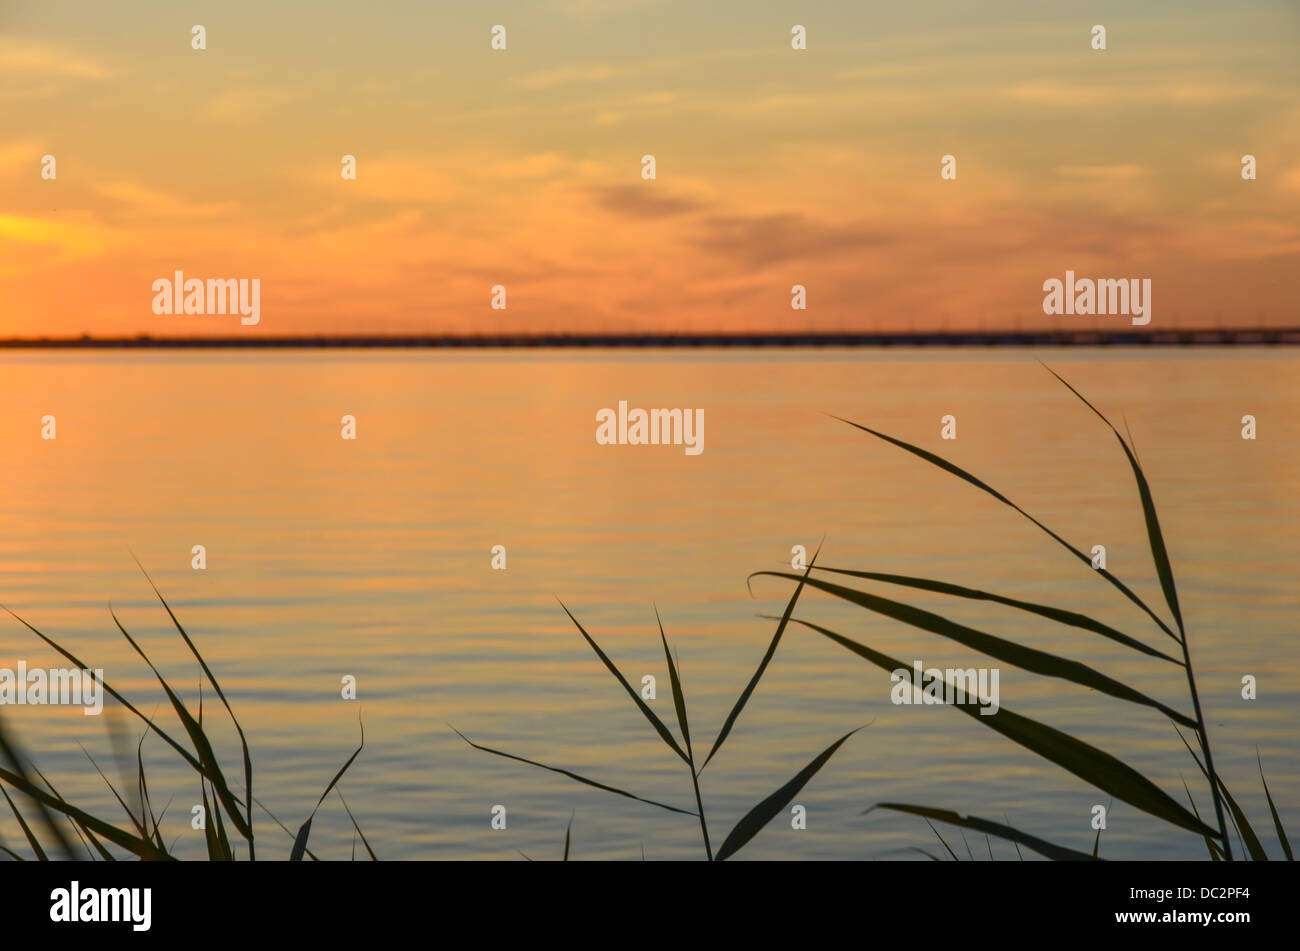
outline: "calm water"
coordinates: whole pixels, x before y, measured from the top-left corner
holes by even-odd
[[[1171,552],[1220,770],[1275,850],[1254,758],[1257,745],[1283,819],[1300,834],[1298,606],[1300,361],[1294,351],[1187,352],[239,353],[1,354],[0,601],[64,643],[165,724],[174,725],[163,695],[112,624],[109,603],[194,706],[198,673],[130,555],[139,556],[205,653],[241,718],[253,750],[256,796],[295,830],[357,742],[360,708],[367,744],[341,789],[381,858],[557,858],[572,813],[575,858],[699,857],[698,823],[467,748],[448,723],[479,741],[690,809],[690,780],[563,615],[559,596],[633,679],[659,677],[658,713],[675,722],[653,606],[680,658],[696,744],[707,746],[762,655],[791,585],[747,574],[789,565],[791,546],[825,540],[823,564],[934,577],[1087,612],[1165,650],[1175,649],[1134,606],[1008,508],[909,455],[828,417],[837,413],[943,453],[993,484],[1085,551],[1104,543],[1110,568],[1164,616],[1132,478],[1114,437],[1034,361],[1041,356],[1131,431],[1151,482]],[[862,810],[876,801],[905,801],[999,818],[1065,845],[1091,848],[1090,808],[1107,797],[949,708],[891,705],[888,674],[803,629],[792,630],[702,785],[715,846],[742,814],[848,729],[869,722],[796,799],[809,810],[804,832],[778,817],[741,855],[751,858],[920,858],[907,847],[939,848],[920,819]],[[1001,703],[1105,747],[1182,799],[1181,776],[1210,807],[1196,768],[1161,715],[1003,667]],[[880,586],[872,589],[1089,664],[1191,713],[1180,671],[1097,637],[980,603],[939,600]],[[4,708],[59,792],[109,812],[117,807],[77,744],[115,778],[110,709],[98,720],[66,708]],[[796,612],[907,660],[947,667],[980,663],[955,645],[811,593]],[[596,445],[595,412],[618,404],[705,409],[704,450]],[[1119,857],[1205,857],[1201,841],[1116,802],[1101,852]],[[185,854],[203,854],[188,817],[199,791],[156,738],[144,745],[155,803],[172,802],[163,830]],[[59,658],[12,618],[0,620],[0,666],[55,666]],[[352,827],[333,796],[317,816],[310,845],[321,857],[348,858]],[[257,828],[262,853],[286,857],[292,841],[262,813]],[[221,730],[232,785],[242,786],[233,732]],[[357,677],[359,702],[340,699],[342,676]],[[1258,677],[1258,700],[1240,699],[1242,675]],[[1242,441],[1240,418],[1256,415],[1260,438]],[[341,415],[357,417],[358,440],[340,439]],[[508,807],[508,829],[488,828],[493,805]],[[940,440],[942,415],[957,417],[958,439]],[[57,441],[39,438],[44,414],[57,416]],[[506,545],[508,569],[490,569],[492,546]],[[193,545],[207,546],[207,570],[190,569]],[[9,845],[20,835],[7,815],[0,830]]]

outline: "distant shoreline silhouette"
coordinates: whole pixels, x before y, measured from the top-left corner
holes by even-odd
[[[904,332],[608,334],[555,333],[525,334],[349,336],[271,336],[251,334],[215,337],[118,337],[20,338],[0,339],[0,349],[101,349],[432,348],[635,348],[982,347],[1099,346],[1257,346],[1300,345],[1300,327],[1086,331],[982,331],[926,333]]]

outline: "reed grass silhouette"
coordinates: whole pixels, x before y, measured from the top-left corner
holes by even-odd
[[[672,812],[696,817],[699,822],[704,853],[707,861],[722,861],[734,855],[754,838],[771,819],[784,810],[809,781],[824,767],[841,745],[862,727],[849,731],[815,757],[790,780],[750,809],[732,829],[715,853],[712,844],[699,785],[699,775],[721,748],[753,693],[776,651],[807,577],[806,571],[789,602],[766,652],[754,674],[732,708],[704,760],[697,766],[696,751],[692,742],[685,696],[678,669],[656,610],[656,618],[668,668],[676,716],[682,739],[681,743],[629,683],[614,663],[561,601],[561,606],[588,644],[636,705],[654,731],[687,768],[691,781],[696,807],[694,811],[652,800],[564,769],[548,765],[476,743],[458,730],[451,728],[475,749],[560,774],[587,785]],[[568,855],[568,835],[566,831],[566,859]],[[808,571],[817,560],[815,553]]]
[[[954,704],[953,708],[1103,791],[1175,827],[1201,836],[1212,860],[1234,859],[1225,819],[1225,806],[1247,855],[1253,860],[1268,860],[1255,831],[1214,766],[1211,740],[1201,705],[1173,571],[1148,480],[1131,445],[1103,413],[1058,374],[1046,368],[1111,430],[1125,455],[1136,485],[1153,562],[1174,625],[1170,625],[1107,568],[1094,568],[1089,557],[993,487],[943,457],[858,423],[841,421],[908,452],[983,491],[1025,517],[1147,615],[1159,633],[1175,642],[1172,656],[1087,615],[931,579],[817,565],[818,576],[770,571],[754,573],[793,580],[870,612],[949,639],[979,653],[1042,677],[1057,678],[1096,690],[1116,700],[1151,707],[1169,719],[1208,784],[1214,806],[1214,825],[1203,821],[1188,789],[1190,811],[1141,773],[1105,751],[1043,723],[1015,713],[1003,706],[993,715],[982,714],[977,703]],[[872,581],[960,598],[992,602],[1104,637],[1135,651],[1183,669],[1193,713],[1189,716],[1081,663],[968,627],[926,610],[831,581],[827,576]],[[906,813],[995,836],[1029,848],[1051,859],[1093,859],[1098,857],[1100,834],[1090,854],[1056,845],[1005,824],[941,809],[905,803],[883,802],[871,807]],[[908,668],[869,646],[808,620],[794,617],[793,622],[815,632],[886,671]],[[1279,843],[1288,861],[1294,856],[1267,785],[1260,760],[1260,776]],[[1190,729],[1200,750],[1199,757],[1179,728]]]
[[[360,745],[327,785],[315,808],[294,834],[253,793],[251,758],[245,734],[214,673],[146,571],[146,578],[201,671],[197,712],[193,714],[111,609],[110,613],[119,631],[154,674],[188,739],[188,749],[105,680],[102,689],[145,725],[136,750],[136,788],[127,800],[86,752],[89,759],[127,815],[129,828],[95,815],[65,799],[21,751],[0,718],[0,789],[36,859],[79,858],[64,828],[65,823],[77,837],[88,859],[112,861],[117,858],[110,846],[143,860],[173,860],[176,842],[167,845],[159,830],[162,814],[155,814],[144,767],[143,745],[150,732],[164,741],[189,767],[198,779],[203,810],[207,858],[214,861],[235,860],[237,843],[242,840],[249,861],[257,858],[252,806],[255,802],[293,841],[289,860],[319,859],[308,847],[311,826],[317,810],[364,748],[364,726]],[[204,679],[218,696],[238,735],[242,753],[243,797],[230,786],[205,727],[202,695]],[[8,612],[76,668],[90,670],[78,657],[6,607]],[[38,821],[34,829],[4,785],[24,794],[34,805]],[[339,791],[339,798],[372,860],[376,856]],[[14,860],[25,860],[24,856],[0,842],[0,850]]]

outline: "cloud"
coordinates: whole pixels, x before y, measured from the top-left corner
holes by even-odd
[[[693,240],[693,244],[705,250],[736,259],[748,267],[761,267],[786,261],[825,258],[847,252],[886,245],[894,240],[893,236],[863,227],[819,223],[802,214],[776,213],[757,216],[713,216],[704,221],[705,233]]]
[[[666,195],[655,185],[648,183],[643,186],[608,186],[592,190],[596,200],[606,211],[619,216],[643,219],[660,219],[702,210],[706,204],[694,199]]]
[[[50,216],[38,217],[0,214],[0,277],[29,273],[31,269],[55,263],[94,257],[112,245],[113,234],[84,212],[71,212],[55,218]]]
[[[110,69],[95,60],[70,49],[11,34],[0,34],[0,101],[13,102],[48,98],[86,82],[103,81],[113,74]]]
[[[0,71],[21,74],[31,77],[67,77],[98,80],[106,78],[111,74],[109,70],[92,59],[65,48],[31,39],[10,34],[0,34]]]
[[[102,185],[97,189],[103,196],[131,206],[148,214],[167,217],[203,217],[221,214],[236,207],[233,202],[209,203],[192,202],[176,196],[128,181],[121,181]]]
[[[1002,97],[1013,101],[1057,108],[1094,106],[1107,104],[1119,106],[1145,105],[1206,106],[1241,101],[1265,101],[1278,93],[1273,87],[1252,83],[1233,82],[1228,80],[1195,82],[1177,81],[1155,82],[1137,80],[1109,83],[1084,82],[1072,83],[1047,81],[1023,83],[1003,88]]]

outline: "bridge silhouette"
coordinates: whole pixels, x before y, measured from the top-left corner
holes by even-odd
[[[607,333],[547,333],[531,334],[266,336],[256,334],[198,337],[169,336],[36,338],[0,339],[0,349],[197,349],[440,348],[726,348],[1051,347],[1252,346],[1300,345],[1300,326],[1247,328],[1087,331],[1083,330],[908,332],[692,333],[623,334]]]

